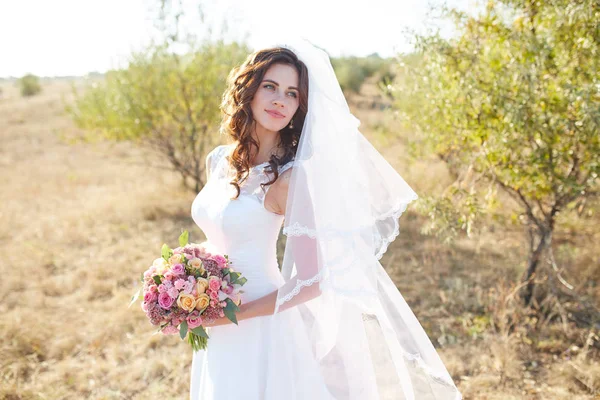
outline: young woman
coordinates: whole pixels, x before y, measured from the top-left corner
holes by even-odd
[[[224,318],[204,322],[209,328],[208,349],[193,354],[190,399],[215,400],[454,399],[462,398],[423,329],[379,262],[390,242],[398,236],[398,218],[417,195],[358,131],[359,121],[350,113],[327,54],[304,39],[255,51],[230,74],[222,108],[225,115],[221,129],[231,138],[231,144],[216,147],[206,157],[208,181],[191,206],[192,217],[216,252],[228,254],[235,268],[247,278],[237,325]],[[282,225],[286,240],[281,269],[276,258],[276,242]]]

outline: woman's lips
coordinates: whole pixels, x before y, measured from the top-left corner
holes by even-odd
[[[266,110],[265,110],[268,114],[275,118],[284,118],[286,117],[278,113],[272,111]]]

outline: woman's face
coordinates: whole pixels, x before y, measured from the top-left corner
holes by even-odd
[[[299,106],[299,77],[296,68],[290,65],[284,64],[273,64],[266,72],[250,104],[254,119],[257,124],[257,130],[260,129],[273,132],[278,132],[290,123],[291,118],[293,117]]]

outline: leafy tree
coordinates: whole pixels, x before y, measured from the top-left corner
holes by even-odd
[[[20,78],[18,82],[20,90],[22,96],[27,97],[33,96],[41,92],[41,87],[39,79],[36,75],[31,74],[27,74]]]
[[[450,195],[429,201],[444,210],[454,208],[460,229],[468,229],[480,212],[494,202],[488,198],[482,201],[481,193],[491,188],[505,192],[513,198],[520,208],[528,236],[529,257],[523,277],[524,287],[522,294],[525,303],[529,304],[534,293],[534,277],[542,260],[551,255],[552,235],[556,228],[559,213],[598,196],[598,175],[600,171],[600,77],[598,68],[600,57],[600,4],[595,0],[491,0],[478,15],[469,15],[454,9],[443,9],[445,15],[454,19],[459,35],[446,40],[438,34],[416,35],[417,56],[402,65],[404,71],[389,88],[403,122],[417,132],[417,141],[436,154],[446,163],[456,179]]]
[[[245,46],[236,43],[228,44],[219,42],[208,42],[182,56],[170,51],[167,45],[153,45],[144,51],[132,54],[128,68],[107,72],[104,82],[93,81],[81,96],[75,92],[76,100],[74,105],[67,108],[79,127],[86,131],[85,138],[89,140],[104,138],[115,140],[136,140],[156,151],[168,161],[173,169],[180,173],[185,184],[197,192],[204,185],[205,175],[204,156],[218,141],[218,131],[220,120],[220,103],[228,73],[235,65],[241,63],[249,51]]]

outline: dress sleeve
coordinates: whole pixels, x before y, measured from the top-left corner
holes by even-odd
[[[206,157],[205,161],[205,165],[207,182],[214,171],[217,164],[226,146],[224,145],[219,145],[209,152]]]

